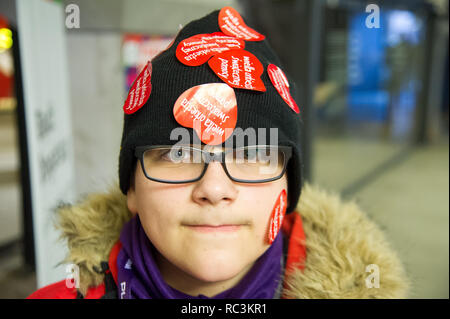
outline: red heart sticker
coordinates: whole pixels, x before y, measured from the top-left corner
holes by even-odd
[[[233,89],[226,84],[222,83],[210,83],[193,87],[182,93],[174,104],[173,113],[176,120],[180,125],[194,129],[202,142],[209,145],[218,145],[223,143],[232,133],[236,125],[237,117],[237,103],[235,94]]]
[[[261,91],[266,91],[264,84],[260,77],[264,70],[263,66],[256,56],[245,50],[231,50],[213,56],[208,62],[208,63],[211,68],[224,82],[233,87],[238,88]]]
[[[149,97],[151,92],[151,83],[152,65],[150,60],[135,80],[128,94],[127,98],[123,107],[124,112],[127,114],[133,114],[138,110],[145,104]]]
[[[234,36],[243,39],[247,41],[260,41],[265,39],[265,36],[259,33],[246,25],[243,19],[240,15],[234,8],[230,7],[225,7],[220,10],[218,18],[218,23],[221,31],[227,35]]]
[[[217,32],[209,34],[200,34],[187,38],[179,43],[176,50],[176,56],[181,63],[190,66],[198,66],[206,62],[212,55],[233,49],[243,49],[245,46],[245,41],[236,38],[228,36],[221,32]]]
[[[287,190],[283,189],[278,197],[278,198],[272,211],[270,222],[269,231],[269,244],[272,244],[281,228],[282,224],[285,214],[287,206],[287,198],[286,191]]]
[[[284,73],[280,68],[273,64],[268,64],[267,70],[269,77],[272,83],[280,95],[283,99],[289,106],[294,112],[299,113],[299,109],[295,101],[292,97],[289,90],[289,83]]]

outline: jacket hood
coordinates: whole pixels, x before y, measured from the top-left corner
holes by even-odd
[[[343,202],[338,195],[331,194],[307,184],[304,187],[295,213],[300,214],[306,239],[304,243],[307,254],[302,270],[296,269],[285,278],[283,296],[296,299],[361,298],[405,298],[409,287],[409,283],[400,260],[377,225],[373,222],[352,202]],[[56,226],[61,232],[61,238],[67,242],[69,253],[64,262],[78,264],[80,271],[80,291],[84,294],[88,288],[97,286],[103,282],[105,276],[100,270],[101,261],[107,261],[112,248],[119,238],[123,226],[132,216],[127,207],[126,196],[122,194],[117,185],[107,193],[90,195],[77,205],[61,207],[57,213]],[[379,288],[368,288],[365,282],[375,268],[379,274]]]

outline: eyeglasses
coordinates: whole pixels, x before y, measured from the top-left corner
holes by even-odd
[[[210,162],[216,161],[221,163],[227,176],[234,181],[244,183],[261,183],[273,181],[282,177],[285,172],[287,164],[292,154],[292,148],[288,146],[257,145],[238,148],[228,149],[212,153],[206,145],[204,149],[200,149],[189,145],[184,146],[180,145],[161,145],[159,146],[140,146],[135,148],[135,155],[139,160],[143,169],[144,174],[149,180],[165,183],[177,184],[195,182],[201,179],[204,175]]]

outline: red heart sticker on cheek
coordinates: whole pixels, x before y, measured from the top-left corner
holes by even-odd
[[[284,73],[280,68],[273,64],[268,64],[267,70],[269,77],[272,83],[280,95],[283,99],[295,113],[299,113],[299,109],[295,101],[292,97],[289,90],[289,83]]]
[[[176,120],[179,124],[185,127],[193,128],[203,143],[210,145],[218,145],[223,143],[232,133],[236,125],[237,117],[237,103],[235,94],[233,89],[226,84],[222,83],[210,83],[193,87],[182,93],[174,104],[173,113]]]
[[[225,7],[220,10],[218,18],[218,22],[219,26],[223,33],[232,36],[243,39],[246,41],[260,41],[265,39],[265,36],[259,33],[246,25],[243,19],[240,15],[234,8],[230,7]]]
[[[216,32],[209,34],[201,34],[193,36],[182,41],[178,45],[176,51],[176,56],[181,63],[190,66],[198,66],[206,62],[212,55],[224,52],[225,51],[233,49],[243,49],[245,46],[245,41],[236,38],[228,36],[221,32]]]
[[[287,198],[286,191],[287,190],[283,189],[278,197],[278,198],[272,211],[271,220],[270,218],[269,235],[269,244],[272,244],[281,228],[282,224],[285,214],[287,206]]]
[[[127,114],[132,114],[139,110],[147,101],[150,95],[152,86],[151,87],[151,83],[152,65],[150,60],[135,80],[128,94],[127,98],[123,107],[124,112]]]
[[[220,77],[224,82],[233,87],[237,88],[261,91],[266,91],[264,84],[260,77],[264,70],[263,66],[256,56],[245,50],[231,50],[213,56],[208,62],[209,65],[216,75]]]

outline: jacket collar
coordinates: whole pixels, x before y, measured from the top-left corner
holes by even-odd
[[[309,185],[304,185],[295,215],[288,216],[283,224],[283,231],[291,236],[283,294],[287,298],[405,298],[409,284],[400,260],[387,242],[382,232],[355,204],[342,202],[338,196],[327,193]],[[109,260],[111,250],[119,238],[122,227],[132,217],[127,207],[126,196],[121,193],[118,186],[106,193],[91,195],[77,205],[63,207],[58,211],[57,225],[68,245],[69,253],[65,261],[77,264],[80,270],[80,290],[84,294],[89,287],[97,286],[103,282],[104,275],[98,272],[101,262]],[[369,271],[376,271],[379,275],[379,288],[374,287],[377,274]],[[373,283],[368,282],[371,278],[375,279]]]

